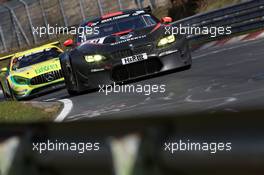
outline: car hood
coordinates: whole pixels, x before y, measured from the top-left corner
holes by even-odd
[[[18,69],[15,71],[11,71],[10,74],[12,76],[19,76],[27,78],[32,78],[37,76],[43,74],[54,71],[62,69],[60,63],[59,58],[54,58],[54,59],[43,62],[26,67],[19,69]]]

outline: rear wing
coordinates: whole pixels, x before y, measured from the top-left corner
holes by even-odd
[[[43,45],[44,46],[50,46],[51,45],[56,46],[60,46],[60,42],[58,41],[50,43]]]

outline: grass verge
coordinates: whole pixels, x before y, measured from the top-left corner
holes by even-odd
[[[61,109],[61,104],[58,102],[51,103],[35,102],[21,102],[8,101],[4,102],[0,102],[0,122],[3,123],[21,123],[42,122],[46,122],[53,121]]]

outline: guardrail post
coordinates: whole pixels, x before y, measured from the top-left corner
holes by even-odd
[[[80,9],[81,11],[82,19],[85,20],[86,18],[83,7],[83,0],[79,0]]]
[[[31,31],[33,38],[34,44],[38,43],[37,42],[36,36],[34,34],[33,29],[33,25],[31,17],[29,10],[28,5],[24,0],[19,0],[24,6],[26,11],[27,17],[30,25]]]
[[[13,9],[12,9],[7,5],[2,5],[5,7],[9,10],[13,19],[13,24],[15,27],[15,31],[18,39],[18,43],[20,47],[22,44],[22,42],[19,36],[19,30],[26,41],[27,45],[30,45],[30,42],[25,33],[21,25],[14,12]]]
[[[47,18],[43,4],[43,1],[42,3],[43,0],[39,0],[39,4],[40,4],[41,11],[45,26],[46,26],[47,29],[48,27],[48,22]],[[48,35],[49,40],[50,39],[50,35]]]
[[[136,0],[137,5],[136,3],[137,7],[138,8],[142,8],[142,4],[141,0]]]
[[[123,10],[123,8],[121,0],[118,0],[120,10]]]
[[[149,6],[152,8],[150,9],[154,9],[155,1],[156,0],[149,0]]]
[[[0,27],[0,38],[3,45],[4,51],[5,52],[7,52],[7,48],[4,36],[3,31],[1,25]]]
[[[70,26],[68,24],[67,17],[66,17],[63,5],[63,1],[61,0],[59,0],[59,4],[60,8],[63,18],[65,26]]]
[[[16,35],[17,40],[18,44],[17,42],[19,48],[21,48],[22,44],[22,41],[20,35],[19,30],[16,25],[14,21],[13,24],[15,26],[15,30],[14,31]]]
[[[103,12],[102,5],[100,0],[97,0],[97,2],[100,13],[101,17],[104,13]]]

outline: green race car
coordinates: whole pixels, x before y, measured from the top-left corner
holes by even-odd
[[[22,52],[17,53],[9,56],[11,58],[9,63],[7,67],[1,69],[0,76],[0,87],[1,85],[3,95],[7,98],[17,99],[18,100],[23,99],[58,88],[64,87],[64,78],[61,69],[60,61],[59,60],[59,56],[63,51],[53,43],[42,46]]]

